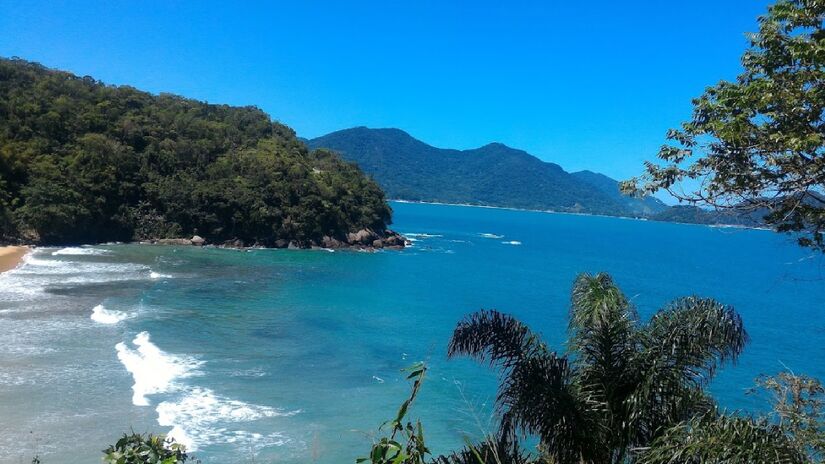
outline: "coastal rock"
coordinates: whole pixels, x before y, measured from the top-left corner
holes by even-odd
[[[387,236],[384,240],[385,245],[390,246],[399,246],[403,247],[405,244],[405,240],[398,234],[393,233]]]
[[[233,239],[235,240],[228,240],[224,242],[223,246],[226,248],[242,248],[246,245],[245,244],[242,240],[238,239]]]
[[[295,241],[290,241],[287,247],[287,248],[291,250],[295,250],[300,249],[300,248],[299,244]]]
[[[342,242],[332,237],[328,236],[324,236],[322,239],[321,246],[325,248],[334,249],[342,247]]]
[[[354,234],[348,234],[350,244],[358,244],[367,246],[371,245],[373,241],[379,238],[377,234],[373,231],[369,229],[362,229]]]
[[[192,241],[190,239],[182,238],[165,238],[157,240],[156,244],[167,245],[175,245],[188,246],[192,245]]]
[[[284,239],[279,239],[274,242],[274,247],[277,248],[287,248],[289,245],[289,241],[288,241]]]
[[[407,240],[401,235],[389,229],[381,231],[377,233],[371,229],[364,228],[356,232],[351,232],[347,234],[345,242],[340,242],[330,237],[324,237],[323,242],[324,247],[329,248],[335,248],[334,243],[339,243],[341,247],[349,246],[359,248],[371,248],[378,249],[382,248],[401,249],[408,245]]]
[[[203,246],[206,242],[206,240],[198,235],[194,235],[190,240],[191,244],[197,246]]]

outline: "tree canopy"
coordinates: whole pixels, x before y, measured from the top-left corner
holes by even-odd
[[[248,243],[272,245],[279,241],[294,241],[305,247],[325,236],[339,237],[367,227],[383,233],[392,213],[379,186],[353,165],[326,151],[310,152],[289,127],[273,121],[259,108],[209,104],[168,94],[154,95],[125,86],[108,86],[90,77],[80,77],[19,59],[0,59],[0,240],[47,243],[119,241],[201,235],[213,241],[240,239]]]
[[[661,148],[658,155],[662,163],[647,162],[645,175],[622,184],[624,192],[642,194],[664,189],[681,200],[694,204],[752,212],[761,210],[767,223],[779,231],[798,233],[800,244],[825,251],[825,140],[825,0],[783,0],[769,8],[768,13],[759,18],[759,31],[749,35],[750,47],[741,58],[743,71],[734,82],[723,81],[707,89],[703,95],[693,101],[693,117],[679,128],[670,130],[666,136],[672,143]]]
[[[669,428],[687,419],[713,410],[714,403],[703,391],[720,363],[737,359],[747,339],[741,319],[734,309],[709,299],[690,297],[678,299],[655,314],[647,324],[642,324],[629,300],[606,274],[581,274],[573,285],[567,354],[558,354],[550,350],[536,333],[511,316],[494,311],[483,311],[472,314],[458,324],[449,346],[449,356],[465,355],[502,369],[497,404],[501,417],[500,434],[514,436],[519,431],[539,437],[542,455],[552,463],[625,463],[635,449],[648,446]]]

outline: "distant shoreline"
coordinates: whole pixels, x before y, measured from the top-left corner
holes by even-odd
[[[453,203],[422,201],[416,201],[397,199],[388,199],[387,201],[392,202],[410,204],[420,204],[450,206],[481,208],[528,212],[582,216],[586,216],[610,218],[632,220],[644,222],[653,222],[719,228],[746,229],[752,230],[773,231],[771,228],[733,224],[707,224],[690,222],[665,221],[641,217],[637,217],[617,215],[611,215],[592,213],[580,213],[567,211],[545,210],[498,206],[469,204],[465,203]]]
[[[3,247],[0,247],[0,273],[2,273],[16,268],[20,264],[27,253],[29,252],[30,248],[26,246],[7,246]]]

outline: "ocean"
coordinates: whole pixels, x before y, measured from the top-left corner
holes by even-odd
[[[645,318],[676,297],[691,295],[713,297],[738,309],[752,339],[736,365],[724,365],[710,389],[728,410],[759,411],[768,407],[765,398],[747,394],[756,376],[788,369],[825,379],[825,268],[822,255],[797,247],[792,238],[766,231],[660,223],[614,218],[439,205],[393,203],[395,228],[415,241],[404,251],[245,250],[139,245],[113,245],[36,249],[18,269],[0,276],[0,463],[29,463],[36,454],[44,464],[100,463],[101,450],[128,432],[169,432],[205,463],[347,463],[367,454],[379,424],[393,417],[410,388],[401,369],[419,360],[431,367],[411,416],[422,418],[431,450],[444,453],[494,428],[491,413],[497,372],[465,359],[447,360],[446,347],[455,324],[467,313],[488,307],[516,315],[559,351],[564,351],[571,284],[579,272],[609,272]]]

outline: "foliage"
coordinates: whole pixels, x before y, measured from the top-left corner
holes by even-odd
[[[696,418],[671,428],[655,440],[651,449],[643,451],[637,461],[641,464],[669,464],[676,463],[693,464],[716,463],[768,463],[787,464],[808,463],[807,459],[791,442],[778,426],[769,424],[764,420],[733,416],[708,414],[707,416]]]
[[[779,0],[759,21],[759,32],[749,35],[751,47],[742,56],[743,71],[734,82],[722,81],[693,101],[693,117],[679,129],[670,130],[667,135],[674,145],[664,145],[658,154],[664,165],[646,163],[646,175],[623,183],[624,191],[644,194],[663,189],[680,199],[690,203],[749,212],[766,209],[765,221],[781,232],[798,232],[800,244],[825,251],[825,150],[825,29],[825,0]],[[685,179],[699,184],[695,191],[682,191]]]
[[[411,379],[413,383],[410,395],[403,403],[396,415],[395,419],[388,421],[381,426],[380,430],[390,429],[390,436],[380,438],[372,447],[369,457],[357,458],[356,463],[367,462],[371,464],[424,464],[426,457],[430,452],[425,443],[423,428],[420,421],[413,423],[409,421],[404,422],[410,407],[416,398],[422,385],[427,369],[424,363],[418,363],[403,370],[409,373],[406,379]]]
[[[489,437],[479,444],[468,443],[464,449],[446,456],[440,456],[433,460],[431,464],[528,464],[537,462],[530,456],[522,451],[517,442],[510,442],[508,436],[501,436],[497,439]]]
[[[183,464],[189,459],[184,446],[163,435],[145,435],[134,433],[130,435],[124,435],[117,443],[104,450],[104,456],[103,461],[108,464]]]
[[[748,339],[740,317],[733,309],[709,299],[690,297],[678,299],[656,313],[646,325],[641,324],[634,308],[607,274],[581,274],[573,285],[569,330],[568,354],[559,355],[552,351],[525,325],[514,318],[496,311],[484,310],[471,315],[457,325],[449,346],[449,356],[467,355],[502,370],[496,405],[501,416],[500,434],[506,436],[520,432],[537,435],[547,459],[556,463],[623,463],[632,449],[647,446],[671,426],[712,409],[712,402],[703,391],[720,363],[737,358]]]
[[[339,237],[367,227],[382,233],[392,214],[378,185],[362,174],[358,168],[327,152],[310,152],[288,127],[273,121],[258,108],[212,105],[167,94],[153,95],[127,87],[107,86],[89,77],[79,77],[18,59],[0,59],[0,239],[46,243],[111,241],[200,235],[214,242],[237,238],[251,244],[272,245],[279,241],[294,241],[304,246],[320,242],[324,235]]]
[[[805,376],[796,375],[790,372],[782,372],[773,377],[763,376],[757,379],[757,391],[767,392],[770,396],[773,412],[771,419],[780,427],[797,447],[817,462],[821,462],[825,457],[825,389],[819,380]]]
[[[766,392],[770,394],[773,412],[766,416],[754,417],[710,413],[687,421],[672,428],[653,442],[650,448],[640,450],[638,462],[645,464],[727,462],[813,463],[822,461],[825,448],[825,414],[823,410],[825,390],[819,380],[784,372],[774,377],[759,377],[755,392]]]

